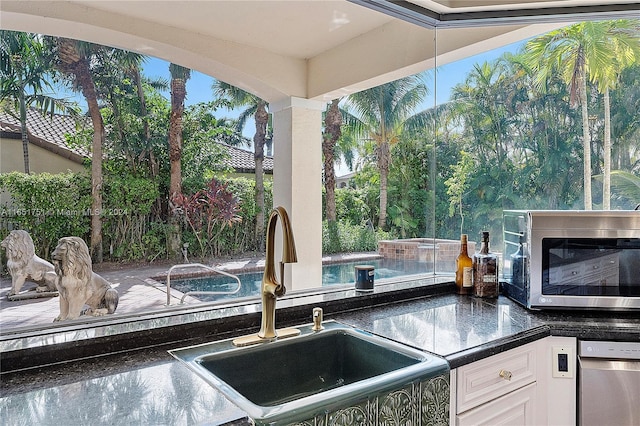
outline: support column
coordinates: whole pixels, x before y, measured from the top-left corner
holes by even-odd
[[[284,207],[289,214],[294,234],[298,258],[298,262],[285,268],[285,282],[288,290],[299,290],[322,286],[322,112],[326,103],[293,97],[270,104],[270,111],[273,115],[274,143],[274,157],[273,190],[274,207],[280,205]],[[276,249],[275,254],[278,262],[280,257],[281,249]]]

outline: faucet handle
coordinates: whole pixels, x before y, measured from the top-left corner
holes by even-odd
[[[315,331],[319,331],[325,328],[322,326],[323,316],[323,312],[322,308],[318,307],[315,308],[314,307],[312,312],[313,321],[313,325],[312,330]]]

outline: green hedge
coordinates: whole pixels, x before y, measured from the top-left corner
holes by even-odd
[[[351,252],[358,252],[377,251],[377,245],[379,240],[390,239],[394,238],[390,232],[379,230],[374,230],[373,227],[365,225],[355,225],[346,221],[328,222],[323,220],[322,241],[323,239],[322,249],[324,254]]]
[[[0,207],[0,214],[7,226],[1,226],[5,235],[10,228],[27,230],[34,241],[37,253],[44,258],[48,258],[50,253],[57,244],[59,237],[75,235],[87,239],[90,228],[90,210],[91,206],[90,187],[90,179],[85,174],[65,173],[55,175],[47,173],[26,175],[18,172],[14,172],[7,174],[0,174],[0,191],[10,194],[11,200]]]

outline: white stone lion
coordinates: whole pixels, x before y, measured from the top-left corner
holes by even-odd
[[[12,278],[12,286],[9,296],[17,295],[27,279],[38,284],[36,292],[56,291],[56,275],[54,267],[52,264],[36,255],[33,241],[29,233],[23,230],[13,230],[9,234],[0,244],[0,246],[6,250],[7,256],[7,267]]]
[[[64,237],[58,240],[58,244],[52,254],[52,258],[58,278],[57,283],[60,300],[60,315],[53,321],[59,321],[78,318],[82,314],[98,316],[115,313],[119,299],[117,291],[111,287],[110,283],[100,276],[92,271],[92,264],[87,244],[79,237]],[[90,307],[83,312],[85,304]]]

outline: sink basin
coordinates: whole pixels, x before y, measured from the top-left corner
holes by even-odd
[[[173,356],[180,360],[242,409],[258,424],[283,424],[310,418],[320,411],[334,410],[367,399],[370,395],[401,388],[413,382],[447,372],[449,367],[442,358],[416,350],[407,346],[328,320],[323,331],[313,332],[310,325],[301,327],[301,336],[240,348],[235,347],[227,340],[170,351]]]

